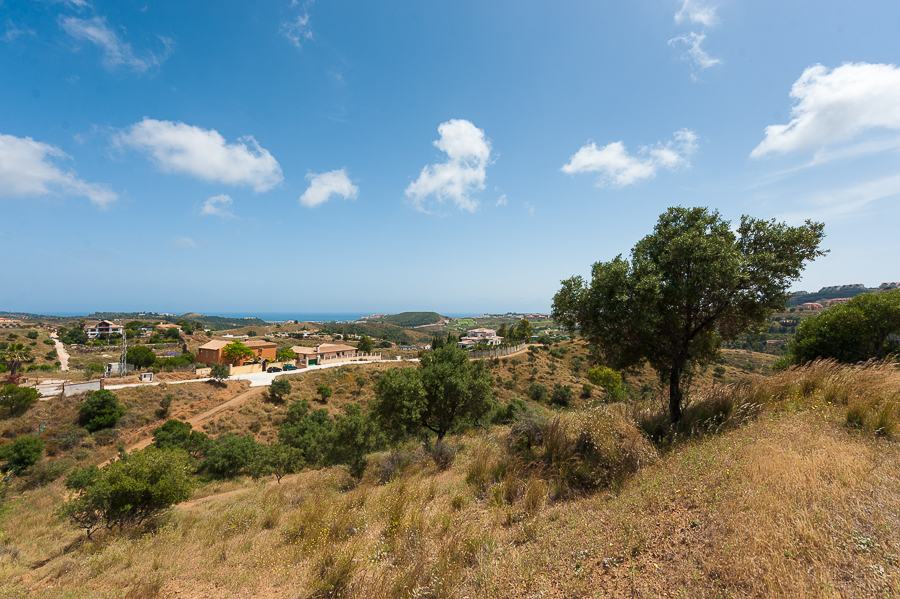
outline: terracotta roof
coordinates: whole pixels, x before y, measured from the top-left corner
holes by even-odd
[[[276,347],[276,344],[273,342],[261,340],[253,340],[243,343],[248,347]]]
[[[222,348],[230,343],[223,340],[212,340],[199,347],[199,349],[217,350]]]
[[[350,351],[355,351],[358,349],[352,346],[335,344],[322,344],[317,347],[319,353],[333,352]]]
[[[315,355],[316,353],[315,348],[308,347],[302,346],[294,346],[290,348],[297,354],[300,355]]]

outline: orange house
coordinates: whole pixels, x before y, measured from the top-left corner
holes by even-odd
[[[200,347],[196,361],[208,364],[216,363],[225,364],[231,363],[222,355],[223,348],[229,344],[229,341],[219,340],[212,340]],[[252,340],[244,343],[254,354],[254,360],[265,363],[271,361],[275,361],[277,345],[273,342],[261,340]],[[249,360],[241,359],[234,365],[239,366]]]

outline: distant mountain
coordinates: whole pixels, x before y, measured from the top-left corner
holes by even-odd
[[[180,320],[186,320],[192,322],[198,322],[208,329],[218,330],[250,326],[266,326],[266,321],[256,318],[232,318],[191,313],[180,315],[147,312],[137,313],[96,312],[82,316],[63,317],[48,315],[39,315],[24,313],[18,313],[0,312],[0,316],[11,318],[24,319],[35,321],[72,321],[82,319],[87,321],[105,319],[127,321],[135,320],[149,322],[167,322],[174,323]]]
[[[413,327],[438,323],[444,318],[439,314],[435,312],[405,312],[394,315],[385,315],[377,320],[403,327]]]

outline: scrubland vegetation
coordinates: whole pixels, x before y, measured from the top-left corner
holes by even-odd
[[[67,497],[64,478],[9,489],[4,506],[0,596],[71,597],[171,597],[185,593],[204,596],[322,597],[743,596],[889,596],[897,593],[900,499],[897,435],[900,431],[900,370],[892,363],[852,365],[817,363],[728,385],[709,384],[691,393],[678,428],[667,427],[668,406],[653,397],[618,403],[587,402],[566,411],[529,403],[510,423],[448,436],[442,447],[413,440],[370,456],[360,479],[340,465],[276,479],[198,480],[193,500],[138,526],[97,530],[89,541],[56,513]]]

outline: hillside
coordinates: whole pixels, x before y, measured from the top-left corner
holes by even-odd
[[[393,315],[387,315],[381,318],[383,322],[403,327],[414,327],[439,323],[445,318],[435,312],[404,312]]]
[[[844,368],[825,364],[769,377],[758,377],[739,387],[716,386],[697,396],[686,414],[686,437],[651,445],[640,431],[653,431],[655,402],[554,411],[540,406],[517,424],[474,431],[449,439],[454,451],[443,467],[416,443],[371,456],[363,479],[354,482],[341,466],[305,472],[277,483],[273,480],[202,481],[191,500],[134,533],[100,530],[91,542],[53,514],[67,492],[45,465],[43,482],[11,489],[1,513],[5,541],[0,549],[0,596],[5,597],[284,597],[698,597],[860,597],[896,595],[900,544],[900,451],[890,436],[897,432],[895,416],[880,435],[867,425],[872,401],[897,411],[899,376],[894,367]],[[216,420],[220,425],[278,421],[277,410],[257,393]],[[178,399],[175,411],[207,409],[211,397],[169,386]],[[110,458],[116,449],[83,444],[73,460]],[[574,449],[587,430],[604,448],[595,463],[590,449]],[[586,463],[606,477],[597,484],[581,478]],[[526,432],[533,441],[526,461],[521,440]],[[126,401],[133,406],[148,399],[132,393]],[[220,400],[243,392],[229,385]]]

